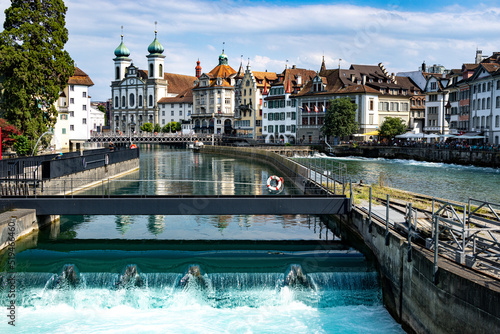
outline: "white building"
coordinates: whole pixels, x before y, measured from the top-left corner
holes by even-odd
[[[263,135],[266,143],[296,143],[298,139],[297,135],[299,115],[297,100],[293,98],[293,94],[297,94],[304,85],[316,74],[314,71],[294,67],[285,69],[282,73],[277,76],[277,80],[270,87],[269,91],[264,92],[263,115]]]
[[[155,30],[155,38],[148,48],[149,56],[147,54],[148,70],[142,70],[134,66],[130,57],[130,52],[123,43],[123,36],[120,44],[115,51],[114,65],[115,79],[111,84],[113,106],[111,110],[111,117],[110,124],[113,132],[127,134],[125,133],[140,132],[140,128],[144,123],[161,124],[161,118],[159,101],[164,98],[175,97],[193,87],[194,77],[168,73],[164,72],[164,49],[157,39],[157,33]]]
[[[433,75],[428,77],[424,91],[426,95],[425,105],[426,107],[424,131],[425,133],[434,134],[449,134],[449,117],[446,115],[450,113],[448,104],[449,98],[449,91],[447,87],[450,81],[448,77],[444,74],[442,75]]]
[[[91,105],[90,101],[89,88],[93,83],[89,76],[79,68],[75,67],[74,75],[69,78],[68,85],[60,95],[59,101],[57,103],[58,113],[59,113],[57,122],[54,128],[54,136],[52,145],[55,145],[56,150],[71,149],[79,149],[85,141],[89,139],[91,135],[89,124],[91,118],[90,113]]]

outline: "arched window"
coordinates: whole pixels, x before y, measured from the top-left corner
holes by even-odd
[[[117,95],[115,98],[115,108],[119,108],[119,99]]]
[[[119,80],[120,78],[120,69],[117,65],[116,70],[116,80]]]
[[[122,96],[122,107],[125,107],[126,105],[126,100],[125,96]]]
[[[159,77],[162,78],[163,76],[163,67],[161,63],[159,66]]]
[[[139,95],[138,102],[138,106],[141,107],[142,107],[142,102],[143,98],[142,95]]]
[[[153,106],[153,96],[151,95],[149,95],[149,106]]]
[[[153,77],[154,75],[154,71],[153,73],[154,69],[154,65],[152,64],[150,64],[149,69],[149,77]]]
[[[135,103],[135,98],[134,94],[131,93],[129,96],[129,103],[130,107],[133,107]]]

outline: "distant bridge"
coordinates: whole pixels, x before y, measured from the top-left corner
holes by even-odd
[[[5,196],[0,198],[0,211],[16,208],[36,209],[37,215],[272,215],[309,214],[313,215],[330,214],[348,214],[351,210],[350,199],[343,195],[270,195],[226,196],[217,195],[207,196],[181,195],[174,196],[146,195],[116,195],[110,196],[63,195],[59,196],[27,196],[23,197]]]
[[[187,143],[197,141],[207,143],[211,143],[220,144],[223,140],[223,136],[220,135],[204,134],[182,135],[158,133],[157,135],[153,134],[141,135],[137,134],[128,136],[116,134],[114,135],[110,134],[94,136],[87,140],[88,142],[99,143],[107,143],[111,142],[115,143],[168,143],[172,144],[179,143]]]

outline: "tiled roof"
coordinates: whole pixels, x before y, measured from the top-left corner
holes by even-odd
[[[232,75],[237,73],[235,70],[228,65],[218,65],[207,74],[209,74],[214,78],[228,78]]]
[[[158,102],[159,104],[164,103],[193,103],[193,97],[192,90],[193,89],[189,88],[175,97],[165,97],[159,100]]]
[[[74,75],[69,78],[68,83],[68,84],[73,85],[93,86],[94,85],[92,81],[88,75],[80,69],[77,67],[75,67]]]
[[[500,65],[496,63],[482,63],[481,65],[484,69],[490,73],[497,71],[499,68],[500,70]]]
[[[191,76],[169,73],[164,73],[164,79],[167,80],[168,86],[168,92],[173,93],[180,94],[184,92],[188,89],[192,89],[194,82],[198,78]]]

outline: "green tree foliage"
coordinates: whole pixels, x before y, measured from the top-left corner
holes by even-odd
[[[15,140],[15,136],[19,135],[22,133],[16,127],[10,124],[4,119],[0,119],[1,137],[1,141],[2,147],[10,147],[14,144]]]
[[[170,132],[170,123],[168,123],[164,125],[162,129],[161,127],[161,132],[166,133]]]
[[[181,130],[182,128],[181,123],[177,122],[173,121],[175,122],[170,122],[169,125],[170,123],[170,128],[171,132],[176,132]]]
[[[23,156],[30,155],[32,151],[33,145],[32,141],[29,140],[26,136],[22,135],[15,135],[13,136],[15,141],[13,145],[13,147],[16,152],[18,156]]]
[[[154,132],[157,133],[161,132],[162,129],[160,125],[158,123],[154,125]]]
[[[348,136],[356,132],[358,128],[358,125],[355,118],[357,105],[351,102],[350,98],[338,98],[340,99],[329,100],[330,106],[326,112],[325,117],[324,124],[320,131],[326,136],[335,136],[339,137]]]
[[[65,15],[67,9],[62,0],[12,0],[11,5],[5,12],[4,30],[0,34],[0,71],[3,77],[2,112],[4,117],[30,139],[36,139],[54,125],[57,119],[57,113],[55,105],[60,93],[67,84],[69,78],[74,72],[74,64],[68,52],[63,49],[68,39],[68,32],[65,26]]]
[[[140,127],[142,131],[147,132],[152,132],[153,130],[153,124],[149,122],[148,122],[146,123],[145,123]]]
[[[386,117],[379,130],[379,136],[388,138],[392,138],[397,135],[399,135],[405,133],[406,129],[407,129],[405,123],[404,125],[404,120],[397,117]]]

